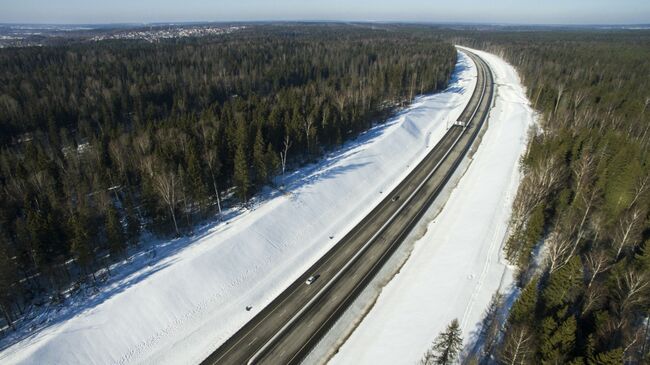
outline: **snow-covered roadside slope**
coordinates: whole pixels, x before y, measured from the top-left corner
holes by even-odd
[[[419,98],[414,105],[386,124],[374,128],[327,157],[316,166],[309,166],[287,178],[287,193],[268,200],[233,220],[214,227],[206,234],[191,240],[186,247],[158,262],[105,287],[89,305],[67,320],[52,318],[54,324],[0,352],[0,363],[59,364],[198,363],[266,305],[322,255],[381,200],[382,194],[398,184],[435,144],[461,112],[474,89],[476,69],[467,56],[460,53],[452,83],[446,92]],[[244,308],[248,305],[254,306],[249,313]]]
[[[386,285],[374,306],[330,363],[335,364],[413,364],[418,362],[436,336],[455,317],[460,321],[466,343],[475,336],[492,295],[497,289],[506,290],[512,281],[512,274],[501,256],[501,247],[505,237],[513,199],[520,179],[518,161],[526,146],[527,131],[535,118],[515,69],[503,60],[491,54],[476,51],[492,68],[497,86],[497,98],[488,120],[488,128],[465,174],[451,194],[442,211],[428,226],[426,234],[417,242],[409,258],[398,274]]]

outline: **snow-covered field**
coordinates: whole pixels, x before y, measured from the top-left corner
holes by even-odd
[[[398,184],[438,141],[464,108],[475,86],[476,69],[467,56],[460,53],[452,83],[446,92],[418,98],[414,104],[388,123],[375,127],[317,164],[303,168],[286,178],[286,190],[282,194],[267,191],[264,199],[251,210],[240,213],[224,222],[203,228],[198,236],[160,243],[158,258],[152,259],[139,255],[130,263],[113,270],[111,279],[96,293],[72,298],[73,304],[58,312],[48,312],[38,330],[30,334],[26,328],[17,335],[23,339],[0,352],[0,364],[117,364],[148,363],[161,364],[198,363],[250,319],[319,258],[382,199],[381,191],[387,191]],[[249,313],[244,308],[248,305],[254,306]],[[4,339],[0,348],[8,345]]]
[[[536,120],[515,70],[503,60],[491,54],[475,51],[488,62],[494,73],[497,86],[497,98],[488,120],[488,128],[465,174],[452,192],[443,210],[428,226],[426,234],[416,242],[410,257],[401,270],[384,288],[375,305],[331,361],[332,364],[416,364],[436,337],[455,317],[460,321],[466,343],[474,339],[493,293],[508,291],[512,281],[512,273],[501,256],[501,247],[505,237],[513,199],[519,183],[518,161],[526,146],[527,130]]]

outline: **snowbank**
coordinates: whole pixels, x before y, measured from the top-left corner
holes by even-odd
[[[517,74],[513,67],[494,55],[477,51],[488,63],[494,72],[497,94],[495,105],[488,118],[488,128],[465,174],[452,192],[443,210],[428,226],[426,234],[417,242],[408,260],[397,275],[384,288],[375,305],[330,363],[335,364],[416,364],[437,335],[454,318],[459,318],[466,343],[477,334],[481,320],[494,292],[507,290],[512,281],[512,273],[501,257],[501,246],[504,241],[512,203],[520,179],[518,161],[526,146],[527,131],[535,118]]]
[[[197,363],[206,357],[309,267],[336,242],[328,236],[341,237],[368,213],[382,198],[380,191],[387,191],[398,184],[438,141],[465,106],[474,88],[476,71],[468,56],[460,53],[452,85],[443,93],[421,97],[408,109],[386,124],[375,127],[314,166],[309,166],[287,177],[286,194],[269,193],[270,198],[249,211],[207,230],[199,236],[168,243],[174,250],[150,266],[145,265],[132,272],[114,273],[114,279],[77,310],[46,319],[52,324],[0,352],[0,363],[60,364]],[[254,306],[249,313],[244,308],[248,305]]]

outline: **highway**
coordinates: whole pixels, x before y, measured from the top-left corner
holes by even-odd
[[[399,185],[389,194],[355,227],[347,234],[324,256],[257,315],[208,357],[202,364],[295,364],[301,361],[363,289],[413,228],[442,189],[464,157],[484,124],[491,106],[494,93],[493,75],[487,64],[475,54],[463,50],[477,65],[477,84],[468,104],[454,125],[450,127],[442,139]],[[312,275],[320,275],[311,285],[306,285],[305,281]]]

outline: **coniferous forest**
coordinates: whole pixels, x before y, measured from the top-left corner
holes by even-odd
[[[496,294],[485,319],[477,352],[460,352],[454,340],[453,352],[470,364],[650,364],[650,32],[639,30],[508,30],[464,31],[418,26],[285,25],[257,25],[228,35],[149,42],[139,41],[70,42],[54,46],[0,49],[0,310],[9,326],[34,303],[60,300],[61,293],[75,283],[94,284],[97,273],[138,248],[139,237],[148,232],[165,238],[188,234],[201,221],[218,218],[223,207],[246,203],[265,185],[280,187],[283,173],[309,162],[385,119],[418,94],[438,91],[446,87],[456,59],[454,42],[498,54],[517,68],[533,108],[539,112],[539,126],[530,132],[528,151],[521,161],[522,179],[514,205],[504,255],[517,269],[515,302]],[[436,359],[435,347],[424,358]]]
[[[497,295],[486,319],[485,337],[482,352],[469,359],[478,363],[527,364],[648,364],[650,360],[650,110],[650,33],[646,31],[549,31],[508,33],[500,32],[465,35],[468,43],[502,56],[518,69],[533,107],[540,112],[540,127],[531,132],[528,150],[522,161],[523,178],[514,204],[510,225],[511,235],[505,246],[505,256],[518,267],[518,282],[521,292],[501,328],[494,309],[505,298]]]
[[[263,185],[276,184],[285,170],[311,161],[382,120],[419,94],[434,92],[446,87],[456,60],[455,48],[432,33],[414,33],[396,28],[389,31],[343,26],[259,26],[226,35],[149,43],[141,41],[72,42],[55,46],[0,49],[0,309],[9,327],[32,304],[61,300],[61,293],[73,283],[95,283],[97,270],[106,271],[110,264],[124,257],[127,249],[136,250],[140,236],[144,231],[165,237],[189,234],[198,221],[219,218],[224,198],[228,204],[245,204]]]

